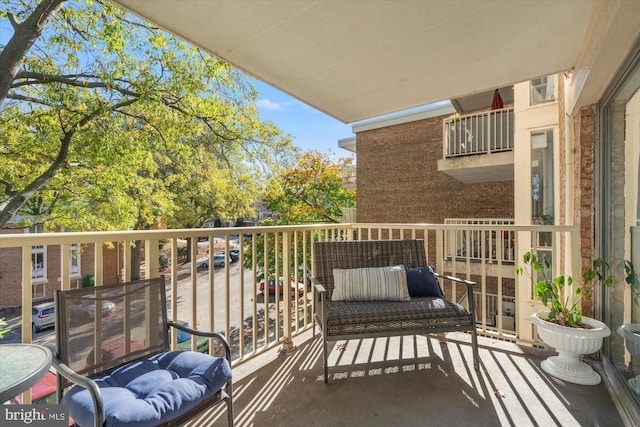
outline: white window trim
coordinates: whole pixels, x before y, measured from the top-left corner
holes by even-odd
[[[77,278],[81,277],[81,251],[80,245],[76,243],[70,245],[70,278]],[[75,258],[76,262],[76,267],[74,272],[73,262]]]
[[[534,107],[547,105],[554,102],[557,102],[558,98],[558,82],[557,75],[551,75],[547,76],[540,77],[550,79],[553,84],[553,98],[549,100],[542,101],[537,103],[533,103],[533,80],[539,80],[537,79],[533,79],[529,81],[529,106]]]
[[[44,299],[46,296],[46,289],[47,281],[41,281],[37,282],[32,282],[32,299],[35,300]],[[41,292],[38,292],[38,288],[41,288]]]
[[[32,282],[34,285],[48,282],[47,265],[47,245],[40,245],[38,246],[32,246],[32,252],[31,250],[32,258]],[[33,265],[33,259],[34,255],[40,255],[41,253],[42,259],[42,277],[33,277],[36,266]],[[25,233],[33,233],[38,232],[38,226],[35,227],[25,228]],[[36,294],[34,291],[33,298],[36,298]],[[34,231],[31,230],[34,229]]]

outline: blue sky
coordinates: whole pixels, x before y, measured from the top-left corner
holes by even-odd
[[[324,154],[333,153],[335,158],[352,157],[353,153],[338,147],[338,140],[353,136],[351,124],[345,124],[274,88],[255,79],[254,83],[260,94],[257,103],[257,107],[261,118],[275,123],[283,132],[292,136],[294,144],[305,151],[314,149]]]
[[[254,78],[253,82],[259,92],[257,107],[261,119],[271,121],[277,125],[283,132],[292,136],[294,144],[305,151],[316,150],[335,159],[350,157],[355,157],[354,153],[338,147],[338,140],[355,136],[352,132],[352,124],[345,124],[282,92]],[[405,113],[449,103],[448,100],[417,107],[403,111]],[[379,116],[378,118],[393,116],[401,112]]]

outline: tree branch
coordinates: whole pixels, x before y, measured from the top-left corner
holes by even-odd
[[[13,35],[5,47],[0,54],[0,106],[4,101],[15,76],[18,72],[25,56],[42,32],[50,20],[61,7],[65,0],[42,0],[27,19],[20,24],[16,23],[15,18],[10,17],[11,23],[15,30]]]
[[[132,98],[112,105],[99,108],[88,114],[72,126],[65,131],[61,141],[60,149],[56,158],[47,170],[44,172],[23,189],[14,193],[9,199],[0,205],[0,227],[4,226],[32,195],[54,176],[66,163],[71,143],[74,135],[87,124],[107,111],[113,111],[126,106],[131,105],[139,100],[139,98]]]
[[[77,80],[80,78],[93,78],[98,79],[100,77],[86,74],[82,74],[67,76],[60,76],[42,73],[23,71],[21,71],[16,74],[16,79],[28,79],[24,82],[13,83],[10,88],[14,88],[27,85],[53,83],[60,83],[71,86],[86,88],[96,88],[114,90],[128,96],[134,96],[139,97],[140,95],[133,91],[112,83],[103,81],[94,81],[90,82],[83,80]]]

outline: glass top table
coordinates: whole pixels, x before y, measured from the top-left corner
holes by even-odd
[[[44,376],[51,366],[52,360],[52,354],[50,350],[43,346],[35,344],[24,344],[0,344],[0,404],[18,395],[34,385]]]

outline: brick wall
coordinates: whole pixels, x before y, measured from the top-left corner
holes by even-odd
[[[575,172],[575,205],[576,209],[575,222],[580,228],[581,250],[581,273],[589,268],[592,263],[594,252],[594,243],[595,239],[594,232],[594,194],[593,190],[594,176],[594,149],[595,137],[594,108],[590,106],[582,108],[574,122],[576,138],[574,160],[576,165]],[[593,307],[592,298],[581,302],[583,315],[593,316]]]
[[[443,116],[357,133],[357,222],[402,223],[443,223],[445,218],[469,217],[474,218],[513,218],[513,181],[496,182],[476,184],[464,184],[437,170],[437,161],[443,156]]]
[[[0,248],[0,308],[18,306],[22,305],[22,252],[20,248]],[[33,299],[34,304],[53,299],[55,290],[60,288],[60,247],[56,245],[49,245],[46,250],[47,278],[44,282],[45,295],[41,298]],[[94,273],[94,244],[81,246],[80,262],[80,277],[71,277],[71,287],[73,288],[80,284],[81,276]],[[118,281],[117,257],[116,250],[105,248],[103,254],[103,271],[104,283],[114,283]],[[5,234],[24,234],[23,229],[2,229],[0,233]]]

